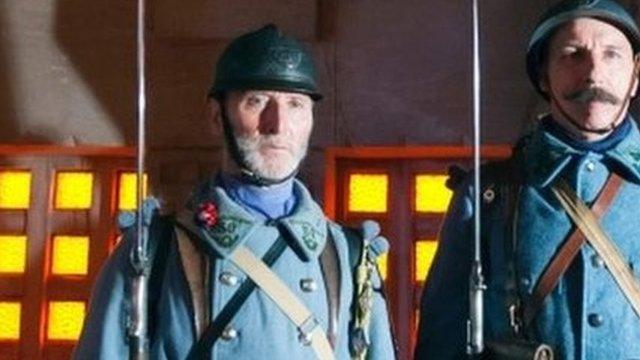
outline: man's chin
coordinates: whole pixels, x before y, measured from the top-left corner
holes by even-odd
[[[256,175],[264,179],[274,182],[279,182],[289,178],[296,171],[296,167],[292,167],[288,166],[290,167],[276,169],[272,168],[268,169],[262,168],[255,168],[251,171]]]

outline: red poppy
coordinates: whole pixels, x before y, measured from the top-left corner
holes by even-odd
[[[216,205],[212,202],[205,202],[199,205],[197,214],[197,218],[198,222],[208,228],[215,226],[218,220],[218,210]]]

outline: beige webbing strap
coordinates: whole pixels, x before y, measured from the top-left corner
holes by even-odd
[[[640,285],[627,265],[623,257],[613,242],[604,231],[601,227],[596,217],[565,181],[561,181],[551,189],[576,225],[584,234],[587,240],[599,255],[603,258],[604,262],[614,279],[637,314],[640,318]]]
[[[276,304],[281,310],[297,327],[300,332],[301,340],[309,344],[314,350],[319,359],[324,360],[334,360],[334,355],[332,349],[325,333],[314,316],[277,275],[248,249],[244,246],[238,246],[229,258],[258,285]]]

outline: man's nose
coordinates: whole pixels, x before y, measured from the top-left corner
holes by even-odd
[[[584,60],[584,72],[585,82],[590,85],[600,85],[602,78],[602,73],[604,69],[604,60],[594,52],[590,52],[585,55]]]
[[[284,114],[282,112],[282,107],[277,101],[272,99],[267,104],[261,114],[260,121],[260,132],[264,134],[276,134],[280,133]]]

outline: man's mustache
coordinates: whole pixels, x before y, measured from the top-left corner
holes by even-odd
[[[611,93],[604,89],[600,87],[590,87],[592,88],[581,89],[568,94],[564,96],[565,100],[582,104],[587,104],[593,102],[598,102],[609,103],[613,105],[616,105],[620,103],[620,99]]]

